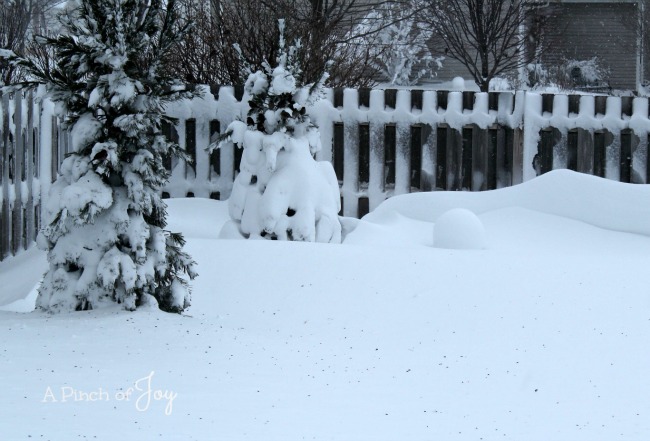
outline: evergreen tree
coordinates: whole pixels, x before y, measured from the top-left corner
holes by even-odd
[[[57,66],[47,71],[31,61],[9,54],[10,62],[27,70],[31,80],[18,86],[26,87],[43,82],[50,98],[55,102],[64,127],[71,129],[73,151],[65,159],[47,200],[49,222],[39,235],[38,244],[48,252],[49,267],[40,289],[36,307],[52,312],[93,309],[116,302],[131,311],[143,303],[156,302],[163,311],[180,312],[189,305],[189,288],[182,274],[195,278],[194,262],[182,249],[184,241],[181,235],[166,231],[166,206],[161,198],[161,190],[169,176],[163,164],[163,157],[170,154],[182,155],[181,149],[163,136],[161,129],[163,122],[174,123],[162,113],[168,103],[195,95],[162,73],[161,66],[174,44],[188,30],[188,26],[180,24],[175,0],[77,0],[69,3],[66,12],[61,15],[62,34],[54,38],[40,38],[38,42],[55,50]]]
[[[245,84],[250,106],[246,123],[236,120],[227,129],[224,140],[231,140],[244,149],[240,166],[240,172],[235,181],[229,203],[229,214],[245,237],[304,241],[341,242],[341,227],[338,217],[340,202],[338,182],[331,163],[314,161],[314,156],[321,147],[319,132],[307,113],[306,106],[320,97],[327,75],[323,74],[319,82],[305,86],[301,81],[302,73],[298,57],[300,50],[299,42],[287,48],[284,39],[284,22],[280,21],[279,53],[275,68],[266,62],[263,69],[250,74]]]

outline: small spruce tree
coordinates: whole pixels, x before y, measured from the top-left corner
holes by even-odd
[[[61,16],[62,34],[53,38],[39,38],[38,42],[55,50],[57,67],[42,70],[35,62],[9,54],[9,61],[28,71],[31,80],[17,86],[24,87],[44,83],[49,96],[55,103],[64,127],[71,130],[73,150],[65,159],[47,200],[48,223],[39,235],[38,244],[48,252],[49,267],[39,291],[36,307],[51,312],[94,309],[117,302],[130,311],[142,304],[157,303],[161,310],[179,313],[189,305],[189,287],[182,273],[195,278],[194,262],[182,249],[184,242],[182,235],[166,231],[166,206],[161,198],[161,190],[169,177],[162,158],[170,154],[182,155],[180,148],[166,139],[161,130],[162,122],[175,122],[162,114],[166,104],[195,94],[165,75],[161,68],[173,45],[189,28],[179,23],[176,0],[74,0]]]
[[[309,85],[301,84],[301,70],[298,57],[300,42],[286,48],[284,37],[284,22],[280,20],[279,53],[276,66],[265,63],[263,71],[251,72],[245,84],[250,106],[246,122],[236,121],[230,124],[221,142],[231,141],[244,149],[240,166],[240,172],[235,181],[229,203],[229,214],[243,235],[248,238],[261,238],[287,240],[337,243],[341,241],[341,225],[338,218],[340,203],[338,182],[332,166],[329,162],[316,162],[314,156],[321,147],[319,131],[306,112],[306,106],[320,97],[327,74],[323,74],[319,82]]]

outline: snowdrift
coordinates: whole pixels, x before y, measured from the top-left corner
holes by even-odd
[[[1,378],[6,387],[0,400],[1,421],[11,422],[0,429],[2,440],[44,439],[63,441],[85,437],[101,440],[231,440],[235,441],[340,440],[434,440],[621,441],[650,439],[649,397],[650,329],[647,273],[650,266],[650,238],[648,234],[648,186],[620,184],[567,172],[554,172],[519,187],[483,193],[433,193],[394,197],[361,221],[346,219],[350,231],[343,245],[252,240],[218,240],[220,230],[228,218],[227,203],[200,198],[169,200],[170,227],[187,237],[187,249],[198,264],[199,277],[192,282],[193,304],[184,316],[146,309],[130,313],[118,309],[51,315],[40,313],[20,314],[34,298],[18,301],[0,310]],[[488,244],[485,249],[458,250],[432,247],[436,220],[453,207],[473,210],[485,228]],[[26,296],[40,276],[45,254],[34,249],[0,265],[0,304],[10,288],[13,300]],[[135,390],[130,400],[116,398],[144,378],[152,378],[152,388],[177,394],[167,415],[168,399],[142,403],[143,390]],[[64,391],[96,392],[101,389],[108,395],[101,401],[62,399]]]
[[[600,228],[616,231],[650,236],[650,185],[625,184],[568,170],[555,170],[532,180],[516,186],[485,192],[438,192],[414,193],[390,198],[362,219],[371,223],[382,223],[396,213],[404,217],[423,222],[434,222],[446,211],[456,208],[465,208],[479,215],[490,211],[513,207],[518,207],[587,223]]]

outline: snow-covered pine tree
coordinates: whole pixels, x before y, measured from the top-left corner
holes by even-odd
[[[246,122],[236,121],[230,124],[223,141],[231,141],[244,149],[240,166],[240,172],[235,181],[229,204],[229,214],[245,237],[301,241],[340,243],[341,239],[341,225],[338,218],[340,203],[338,182],[332,166],[329,162],[315,162],[314,155],[321,147],[319,131],[306,113],[306,106],[320,97],[327,74],[323,74],[320,81],[311,85],[301,85],[301,69],[297,55],[300,49],[299,42],[286,48],[284,37],[284,22],[280,20],[279,54],[275,68],[265,62],[264,71],[251,72],[245,84],[250,106]]]
[[[55,102],[64,127],[71,129],[72,151],[63,162],[59,175],[51,188],[46,207],[50,217],[38,238],[38,245],[48,251],[49,267],[39,291],[36,307],[51,312],[94,309],[117,302],[129,311],[142,304],[157,304],[163,311],[180,312],[189,305],[189,288],[182,273],[195,278],[194,262],[182,249],[184,241],[181,235],[166,231],[166,206],[161,197],[161,189],[169,176],[163,165],[163,156],[170,154],[182,155],[181,150],[162,135],[161,124],[173,121],[163,115],[164,106],[170,102],[195,95],[165,75],[160,67],[176,41],[187,30],[187,26],[178,24],[176,0],[74,0],[61,17],[62,34],[54,38],[40,38],[39,42],[55,49],[57,66],[53,70],[41,69],[35,62],[10,55],[9,60],[27,70],[33,82],[19,85],[25,87],[44,82],[50,98]]]

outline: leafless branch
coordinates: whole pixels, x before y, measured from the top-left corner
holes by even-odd
[[[436,34],[445,42],[447,54],[464,65],[482,91],[488,91],[490,80],[498,76],[510,73],[528,64],[539,55],[544,29],[543,22],[538,16],[548,13],[548,6],[540,6],[540,2],[523,0],[425,0],[428,10],[427,20]]]
[[[255,70],[261,68],[265,60],[273,62],[277,54],[278,31],[277,26],[278,19],[285,19],[287,25],[285,35],[289,42],[300,40],[304,83],[311,83],[319,79],[328,62],[332,62],[328,68],[331,86],[370,86],[375,80],[371,59],[377,48],[363,47],[353,43],[363,37],[371,46],[375,41],[374,34],[391,24],[385,23],[364,35],[351,32],[374,8],[383,5],[404,5],[415,0],[385,0],[373,3],[366,0],[183,0],[186,15],[195,22],[194,30],[179,47],[176,58],[170,61],[170,68],[187,82],[202,83],[241,84],[246,74],[243,68],[242,62]],[[242,50],[239,54],[234,48],[235,44]]]

